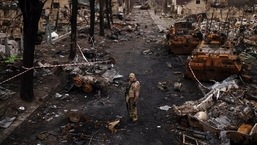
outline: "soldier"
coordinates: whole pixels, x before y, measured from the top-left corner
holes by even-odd
[[[129,76],[129,84],[127,89],[126,90],[125,95],[125,99],[127,108],[130,118],[134,123],[138,120],[137,107],[137,101],[139,97],[140,85],[139,80],[138,82],[134,73],[130,73]]]

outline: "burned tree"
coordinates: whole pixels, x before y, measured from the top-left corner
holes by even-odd
[[[111,2],[111,0],[106,0],[105,3],[105,9],[106,7],[105,11],[107,22],[107,28],[109,28],[110,30],[111,26],[110,15],[109,5],[109,2]]]
[[[77,10],[78,1],[76,0],[72,0],[72,9],[71,24],[71,43],[70,50],[69,59],[73,60],[75,58],[76,52],[76,39],[77,23],[77,18],[78,8]]]
[[[127,16],[130,12],[131,11],[130,6],[130,0],[125,0],[126,12],[126,14]]]
[[[23,24],[24,28],[23,30],[24,40],[23,61],[23,65],[24,69],[29,69],[29,71],[25,73],[24,74],[21,83],[21,87],[20,96],[22,100],[30,102],[34,100],[33,83],[33,69],[30,69],[33,67],[34,57],[35,44],[37,36],[38,28],[38,24],[41,14],[43,6],[45,1],[44,2],[40,0],[32,0],[34,1],[28,0],[19,0],[19,6],[23,15]]]
[[[89,40],[88,38],[89,43],[93,44],[94,42],[94,29],[95,15],[95,0],[90,0],[90,25],[89,36]]]
[[[109,10],[110,22],[113,24],[112,9],[112,0],[108,0],[109,2],[109,8],[108,6]]]
[[[163,0],[162,3],[163,12],[165,15],[168,11],[168,6],[167,8],[168,4],[168,1],[167,0]]]
[[[100,23],[99,24],[100,30],[99,34],[100,36],[104,36],[104,16],[102,15],[104,15],[103,11],[104,5],[104,0],[99,0],[99,4],[100,8],[99,15]]]

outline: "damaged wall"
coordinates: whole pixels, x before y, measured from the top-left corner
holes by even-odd
[[[204,0],[195,1],[189,0],[191,1],[183,1],[181,2],[177,1],[177,7],[176,5],[177,13],[177,14],[181,15],[182,14],[192,14],[201,13],[205,11],[206,9],[206,1]]]

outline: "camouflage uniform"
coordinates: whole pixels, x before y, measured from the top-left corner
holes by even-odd
[[[137,107],[137,100],[139,96],[140,86],[140,85],[139,81],[137,81],[134,74],[132,73],[129,75],[135,77],[131,79],[129,83],[129,86],[126,91],[126,96],[125,96],[127,108],[129,113],[129,115],[132,121],[135,122],[138,120]]]

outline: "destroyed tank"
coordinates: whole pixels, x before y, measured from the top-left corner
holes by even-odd
[[[192,53],[192,54],[188,59],[186,64],[186,68],[185,77],[187,78],[196,79],[202,81],[208,81],[212,80],[219,81],[223,80],[231,75],[240,73],[242,68],[242,64],[240,59],[239,57],[235,52],[234,46],[231,42],[227,40],[226,35],[225,35],[221,33],[211,33],[207,35],[206,36],[206,37],[198,46]]]
[[[179,55],[191,54],[191,53],[198,45],[201,41],[202,40],[202,36],[201,32],[193,29],[192,23],[185,21],[179,21],[181,22],[176,22],[169,30],[168,35],[167,33],[165,43],[167,47],[167,51],[170,53],[173,53]]]

